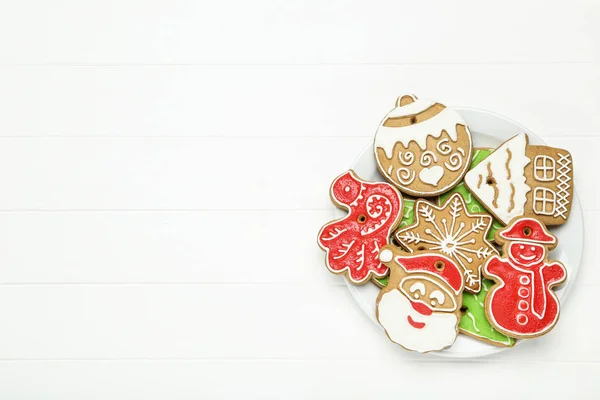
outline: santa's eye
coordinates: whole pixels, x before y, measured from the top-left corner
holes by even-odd
[[[424,284],[420,282],[415,282],[417,283],[412,284],[409,289],[415,298],[419,298],[419,293],[421,296],[425,294],[425,288]]]
[[[436,305],[433,303],[437,302],[437,304],[443,304],[445,300],[445,296],[441,291],[437,290],[435,290],[430,294],[431,304],[434,305]]]
[[[520,244],[519,249],[523,250],[525,248],[523,247],[525,246],[521,245]]]
[[[536,247],[532,246],[530,247],[531,251],[534,251],[536,249],[534,248]]]

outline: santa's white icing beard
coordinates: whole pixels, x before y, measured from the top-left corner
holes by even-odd
[[[409,301],[400,291],[396,289],[382,295],[378,305],[378,319],[392,341],[410,350],[421,352],[440,350],[453,344],[457,335],[457,325],[459,321],[456,314],[447,312],[434,312],[428,316],[422,315],[413,308]],[[409,315],[416,324],[425,323],[424,327],[417,329],[410,324],[408,319]]]

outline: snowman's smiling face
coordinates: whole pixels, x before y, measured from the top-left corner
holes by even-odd
[[[546,251],[544,246],[539,245],[539,244],[523,242],[515,242],[510,244],[509,250],[509,254],[512,259],[519,264],[524,266],[528,266],[536,264],[540,262],[544,259]]]

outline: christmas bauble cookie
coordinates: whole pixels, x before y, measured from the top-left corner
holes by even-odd
[[[462,117],[455,111],[438,102],[419,99],[413,95],[406,95],[397,99],[395,108],[388,113],[379,126],[374,140],[374,152],[378,168],[382,174],[402,192],[415,196],[435,196],[445,192],[457,185],[466,172],[470,164],[472,148],[471,134]]]
[[[411,351],[426,352],[443,349],[453,344],[457,337],[464,282],[460,268],[449,258],[437,252],[420,252],[416,254],[407,254],[394,245],[385,245],[379,254],[380,260],[390,268],[389,284],[381,290],[376,301],[376,315],[379,322],[385,330],[390,340]]]

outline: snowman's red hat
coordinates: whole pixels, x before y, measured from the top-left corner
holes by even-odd
[[[453,290],[455,294],[459,294],[463,287],[463,276],[461,271],[457,265],[450,259],[440,254],[415,254],[417,255],[398,256],[394,259],[408,272],[426,272],[437,276],[447,283]]]
[[[552,244],[556,243],[556,237],[547,231],[544,225],[539,221],[533,218],[521,218],[516,220],[503,230],[499,232],[499,236],[505,239],[512,241],[516,240],[530,242],[548,244]]]

